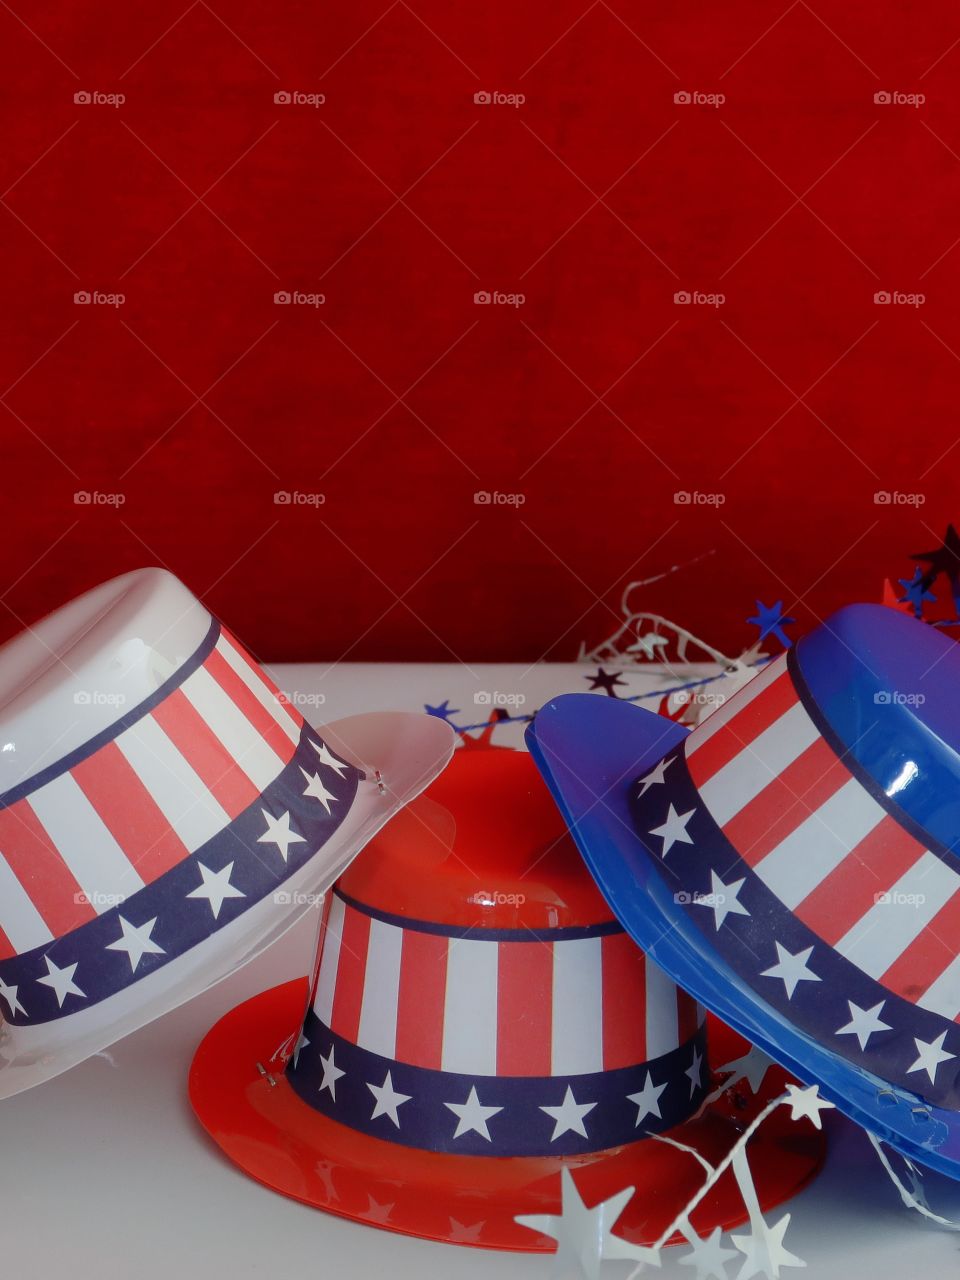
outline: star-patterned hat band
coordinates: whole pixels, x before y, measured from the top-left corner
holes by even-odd
[[[0,797],[0,1018],[14,1025],[35,1027],[86,1010],[161,970],[273,893],[327,842],[350,811],[362,773],[336,757],[220,624],[213,620],[201,645],[156,691],[82,746]]]
[[[641,778],[630,793],[635,830],[672,884],[676,904],[750,988],[829,1051],[937,1106],[960,1111],[960,866],[956,856],[897,802],[895,786],[884,789],[834,735],[792,651],[776,660]],[[871,730],[870,714],[862,715],[862,737]]]
[[[336,888],[328,899],[313,993],[300,1038],[286,1071],[289,1084],[307,1105],[348,1127],[408,1147],[469,1155],[522,1156],[571,1155],[618,1147],[679,1125],[700,1107],[708,1082],[705,1030],[701,1008],[650,962],[616,923],[541,931],[466,929],[390,915],[355,901]]]

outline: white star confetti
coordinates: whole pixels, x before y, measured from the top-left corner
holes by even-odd
[[[731,1239],[736,1248],[745,1255],[737,1280],[750,1280],[758,1274],[773,1280],[778,1280],[782,1267],[805,1267],[807,1263],[784,1248],[783,1240],[792,1216],[786,1213],[775,1225],[768,1224],[762,1214],[754,1182],[749,1166],[745,1145],[737,1145],[732,1162],[736,1179],[748,1212],[750,1229],[749,1234],[732,1234]]]
[[[684,1233],[691,1246],[691,1251],[679,1259],[681,1265],[696,1267],[696,1280],[726,1280],[726,1265],[729,1260],[738,1257],[738,1250],[724,1247],[722,1243],[722,1228],[716,1227],[708,1238],[701,1239],[690,1229]]]
[[[612,1236],[612,1230],[634,1193],[634,1187],[628,1187],[588,1210],[578,1192],[570,1168],[564,1167],[561,1172],[562,1207],[560,1214],[520,1215],[514,1218],[518,1224],[552,1238],[557,1242],[553,1271],[554,1276],[575,1277],[579,1280],[599,1280],[601,1260],[605,1258],[648,1262],[659,1267],[659,1258],[655,1250],[631,1245],[620,1237]]]
[[[752,1093],[757,1095],[769,1069],[774,1065],[772,1059],[755,1046],[751,1046],[744,1056],[723,1065],[717,1069],[717,1074],[732,1073],[715,1096],[719,1096],[744,1080],[748,1083]]]
[[[827,1109],[834,1109],[834,1104],[820,1097],[818,1086],[814,1085],[805,1088],[788,1082],[786,1089],[789,1096],[785,1103],[791,1107],[791,1119],[795,1121],[805,1118],[810,1120],[818,1130],[822,1129],[822,1122],[820,1112]]]
[[[782,1267],[806,1267],[806,1262],[784,1248],[783,1239],[791,1219],[791,1214],[787,1213],[772,1227],[761,1218],[749,1234],[732,1234],[731,1239],[738,1250],[744,1254],[744,1262],[736,1280],[750,1280],[758,1274],[777,1280]]]

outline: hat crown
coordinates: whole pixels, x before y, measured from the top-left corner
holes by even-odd
[[[612,911],[585,870],[577,848],[541,780],[535,765],[526,753],[493,748],[458,750],[449,766],[428,791],[395,817],[371,842],[366,856],[355,861],[339,881],[341,894],[377,912],[475,930],[544,930],[599,925],[615,920]]]
[[[0,650],[0,795],[91,739],[151,695],[196,650],[211,627],[211,616],[178,579],[162,568],[146,568],[127,573],[90,590],[9,640]]]
[[[470,1155],[563,1155],[610,1149],[680,1123],[696,1110],[706,1092],[706,1044],[700,1009],[641,952],[612,917],[535,778],[534,766],[524,753],[465,751],[429,791],[349,868],[328,898],[311,1001],[287,1078],[305,1103],[353,1129],[407,1146]]]
[[[947,849],[960,850],[960,648],[946,634],[886,606],[862,604],[844,607],[796,644],[794,674],[827,739],[911,820]]]
[[[831,618],[796,648],[775,659],[629,788],[633,828],[655,857],[673,901],[765,1002],[839,1056],[934,1105],[960,1111],[960,888],[957,732],[943,717],[957,697],[953,689],[936,708],[935,673],[950,682],[960,658],[952,643],[888,609],[858,606]]]

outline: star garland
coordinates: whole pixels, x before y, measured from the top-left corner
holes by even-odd
[[[867,1135],[884,1169],[897,1191],[904,1206],[925,1218],[952,1231],[960,1231],[960,1222],[943,1217],[930,1209],[921,1183],[922,1171],[907,1158],[903,1157],[910,1186],[906,1186],[897,1174],[887,1156],[880,1139],[868,1131]]]
[[[820,1112],[834,1105],[820,1097],[817,1086],[790,1085],[785,1092],[771,1100],[742,1132],[726,1156],[715,1165],[695,1149],[666,1134],[650,1136],[687,1153],[701,1165],[707,1176],[697,1192],[651,1246],[634,1245],[613,1233],[618,1220],[634,1193],[634,1188],[625,1188],[587,1210],[569,1167],[561,1171],[561,1206],[560,1213],[516,1216],[517,1223],[549,1236],[557,1242],[552,1276],[584,1280],[599,1280],[601,1262],[606,1259],[627,1260],[637,1263],[626,1279],[633,1280],[648,1266],[659,1267],[666,1243],[679,1233],[691,1247],[679,1262],[696,1268],[696,1280],[726,1280],[726,1264],[741,1254],[744,1260],[737,1280],[750,1280],[756,1276],[779,1280],[782,1268],[806,1266],[805,1262],[785,1248],[784,1238],[791,1219],[789,1212],[771,1224],[763,1217],[747,1154],[748,1142],[766,1118],[782,1105],[790,1106],[792,1121],[809,1120],[818,1129],[822,1127]],[[747,1212],[747,1231],[731,1234],[732,1249],[724,1246],[722,1229],[717,1226],[707,1238],[700,1238],[689,1222],[692,1213],[728,1168],[733,1172]],[[719,1069],[730,1074],[726,1083],[706,1100],[704,1106],[745,1078],[755,1090],[761,1085],[770,1061],[758,1051],[750,1051],[742,1058]]]
[[[661,700],[672,696],[688,694],[688,702],[693,704],[693,696],[710,686],[722,683],[729,688],[731,694],[770,659],[750,651],[745,656],[749,661],[736,660],[732,669],[629,696],[620,695],[608,689],[608,695],[625,702],[636,703]],[[536,711],[512,714],[499,707],[484,720],[459,724],[453,717],[459,712],[449,707],[449,698],[438,705],[423,704],[424,712],[446,721],[464,740],[465,744],[471,740],[466,735],[482,732],[488,737],[491,729],[499,724],[528,724],[535,718]],[[585,675],[584,679],[593,682],[597,676]]]

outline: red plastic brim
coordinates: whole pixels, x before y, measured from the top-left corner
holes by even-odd
[[[201,1043],[190,1071],[190,1099],[201,1123],[233,1162],[264,1185],[305,1203],[360,1222],[432,1240],[519,1251],[552,1251],[555,1241],[515,1222],[514,1215],[560,1212],[561,1167],[571,1167],[582,1201],[589,1207],[632,1185],[637,1190],[618,1222],[616,1232],[634,1243],[650,1244],[666,1230],[704,1182],[703,1168],[693,1155],[651,1138],[608,1152],[572,1160],[457,1156],[405,1148],[355,1132],[309,1108],[279,1074],[264,1075],[258,1064],[267,1064],[282,1044],[299,1031],[307,998],[307,981],[298,979],[242,1003],[217,1023]],[[786,1107],[776,1108],[748,1145],[749,1161],[762,1209],[769,1209],[791,1197],[815,1174],[824,1156],[824,1135],[806,1121],[793,1122]],[[787,1075],[772,1065],[758,1095],[733,1089],[698,1118],[672,1130],[668,1136],[695,1149],[713,1163],[719,1161],[766,1102],[782,1092]],[[748,1216],[731,1170],[727,1170],[690,1217],[699,1235],[741,1224]],[[714,1064],[732,1061],[746,1053],[746,1041],[713,1019],[708,1035]]]

